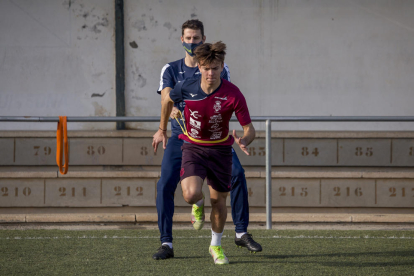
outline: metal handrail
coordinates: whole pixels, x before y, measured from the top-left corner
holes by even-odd
[[[251,116],[252,121],[265,121],[269,120],[277,122],[405,122],[414,121],[414,116]],[[81,117],[71,116],[66,118],[68,122],[160,122],[160,116],[155,116],[141,117],[137,116],[119,117]],[[0,122],[59,122],[59,116],[49,116],[45,117],[31,116],[0,116]],[[232,117],[231,121],[237,121],[237,117]]]
[[[256,122],[262,121],[266,121],[266,152],[271,153],[271,125],[272,121],[277,122],[414,122],[414,116],[252,116],[251,119]],[[67,117],[67,122],[159,122],[161,117],[154,116],[149,117]],[[272,229],[272,207],[271,172],[271,154],[266,154],[266,229]],[[60,117],[46,117],[24,116],[0,116],[0,122],[58,122]],[[237,118],[233,117],[232,116],[231,121],[237,121]]]

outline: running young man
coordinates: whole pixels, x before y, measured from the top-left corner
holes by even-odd
[[[223,71],[226,45],[220,41],[214,44],[205,43],[195,48],[195,55],[202,78],[193,78],[187,79],[177,84],[171,92],[163,98],[159,130],[154,136],[153,147],[156,152],[158,143],[162,142],[165,149],[167,140],[166,131],[169,115],[172,109],[171,102],[178,103],[185,102],[184,116],[185,120],[182,127],[183,133],[178,136],[184,141],[182,148],[182,162],[180,174],[184,199],[190,204],[203,205],[202,187],[205,177],[209,186],[212,209],[211,216],[212,230],[212,238],[209,250],[215,264],[229,264],[221,246],[221,240],[227,215],[226,199],[228,193],[231,189],[232,165],[232,145],[235,141],[248,156],[247,147],[255,138],[255,130],[252,124],[246,102],[244,97],[238,88],[230,82],[220,78],[220,73]],[[238,138],[233,130],[233,136],[229,135],[229,124],[231,117],[234,112],[244,131],[243,137]]]
[[[178,183],[180,179],[180,172],[182,156],[181,146],[184,142],[177,137],[182,133],[181,129],[176,121],[172,120],[171,124],[172,134],[168,141],[167,147],[164,153],[161,169],[161,177],[157,184],[157,197],[156,201],[158,216],[158,223],[162,245],[153,256],[155,260],[170,258],[174,256],[172,243],[173,239],[172,234],[172,220],[174,212],[174,195]],[[161,96],[161,100],[179,83],[188,78],[200,75],[196,60],[193,52],[195,48],[205,42],[204,27],[201,21],[197,20],[188,20],[182,26],[182,32],[181,41],[186,52],[185,58],[167,64],[162,68],[161,75],[160,86],[158,92]],[[249,215],[248,194],[244,172],[236,154],[233,150],[232,186],[231,197],[232,215],[234,223],[236,226],[236,244],[240,246],[245,246],[249,250],[258,252],[262,250],[261,246],[252,239],[251,235],[247,233],[247,229],[249,221]],[[194,205],[194,218],[199,220],[193,224],[196,228],[201,229],[202,225],[204,209]],[[171,115],[171,119],[175,116],[179,110],[183,111],[185,102],[175,104]],[[222,78],[230,81],[230,74],[227,66],[224,62],[224,68],[221,74]]]

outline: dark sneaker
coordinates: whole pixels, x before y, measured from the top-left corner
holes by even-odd
[[[236,246],[240,248],[245,247],[252,253],[261,252],[262,250],[262,249],[261,245],[253,240],[252,235],[253,234],[246,233],[240,238],[235,237],[235,242]]]
[[[153,259],[157,260],[164,259],[172,258],[174,257],[174,253],[172,248],[171,248],[167,245],[162,245],[158,250],[158,252],[153,255]]]

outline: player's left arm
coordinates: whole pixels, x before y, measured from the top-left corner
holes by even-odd
[[[255,129],[252,123],[247,124],[249,125],[241,126],[243,127],[244,135],[241,137],[237,137],[236,132],[237,131],[233,130],[233,135],[237,144],[238,144],[242,151],[249,155],[247,146],[255,139],[255,135],[256,135]]]
[[[237,144],[238,144],[242,151],[249,155],[250,155],[247,150],[247,146],[255,139],[255,129],[252,123],[246,101],[243,95],[240,91],[236,91],[236,96],[234,102],[234,110],[237,118],[240,124],[242,125],[244,133],[242,137],[238,138],[234,129],[233,131],[233,135]]]

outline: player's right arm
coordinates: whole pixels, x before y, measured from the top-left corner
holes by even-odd
[[[164,149],[166,148],[166,144],[167,138],[166,133],[168,121],[168,115],[166,121],[164,117],[166,115],[163,113],[170,111],[170,113],[173,106],[173,103],[165,100],[169,98],[169,93],[174,85],[174,81],[173,74],[171,71],[170,64],[166,64],[161,70],[160,79],[160,84],[157,93],[161,95],[161,119],[158,131],[153,135],[153,140],[152,145],[154,149],[154,152],[156,152],[159,142],[163,142]]]
[[[157,92],[162,95],[161,96],[161,104],[166,94],[167,95],[171,90],[172,90],[175,84],[175,80],[173,76],[173,73],[169,64],[167,64],[162,68],[161,73],[160,80],[160,84],[159,88]],[[178,108],[175,107],[170,103],[173,107],[172,106],[172,111],[170,114],[170,118],[174,119],[175,117],[173,116],[177,116],[178,112]]]
[[[161,105],[163,101],[166,95],[167,96],[169,94],[172,89],[171,87],[165,87],[165,88],[161,90]]]
[[[166,129],[167,131],[168,119],[169,115],[171,112],[173,106],[173,102],[170,97],[169,95],[170,91],[169,91],[162,97],[161,106],[161,117],[160,121],[159,128],[153,137],[153,141],[152,145],[155,153],[157,150],[158,144],[162,142],[163,144],[163,148],[166,149],[167,140]]]
[[[173,119],[176,117],[179,118],[179,114],[178,113],[179,109],[174,106],[173,103],[170,102],[171,108],[172,110],[170,114],[170,118]],[[165,87],[161,92],[161,104],[166,96],[168,96],[168,95],[172,89],[171,87]]]
[[[174,103],[170,103],[172,106],[172,110],[170,114],[170,118],[173,119],[175,119],[177,117],[178,119],[182,117],[181,116],[179,113],[179,109],[172,104]],[[165,96],[169,94],[172,89],[173,88],[167,87],[161,91],[161,104]]]
[[[159,143],[163,142],[163,148],[166,149],[167,137],[166,133],[168,121],[168,118],[171,113],[172,107],[174,102],[183,102],[182,90],[182,86],[185,81],[179,83],[171,90],[167,93],[166,91],[162,99],[161,106],[161,115],[159,128],[153,137],[153,141],[152,145],[154,149],[154,152],[156,152]]]

